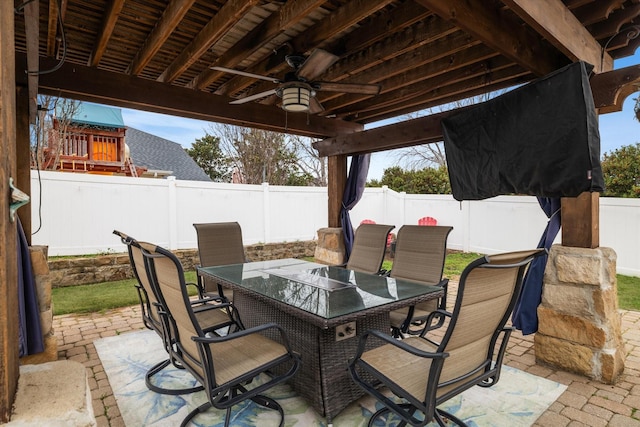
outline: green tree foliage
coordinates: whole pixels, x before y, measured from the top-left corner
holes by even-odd
[[[231,177],[230,168],[230,162],[225,156],[220,146],[220,138],[206,133],[204,137],[197,139],[192,145],[191,149],[184,149],[214,182],[229,182]]]
[[[447,169],[444,165],[438,168],[426,168],[419,170],[405,170],[397,166],[385,169],[381,181],[371,180],[367,185],[371,187],[378,187],[384,185],[397,192],[405,192],[411,194],[451,194],[451,189]]]
[[[635,198],[640,197],[640,142],[633,145],[623,146],[610,153],[605,153],[601,162],[605,185],[605,190],[602,196],[613,197],[618,197]]]

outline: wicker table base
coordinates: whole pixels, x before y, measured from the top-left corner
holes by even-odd
[[[330,423],[335,416],[352,402],[361,397],[365,393],[352,380],[347,368],[349,360],[354,357],[359,335],[366,330],[375,329],[390,333],[389,313],[378,313],[356,319],[356,336],[337,342],[335,328],[323,329],[278,308],[263,299],[258,299],[249,293],[236,291],[234,295],[234,304],[237,308],[246,327],[251,327],[270,322],[277,323],[285,329],[293,349],[301,355],[302,363],[298,372],[291,381],[293,388],[315,408]],[[269,335],[269,338],[277,339],[276,335]]]

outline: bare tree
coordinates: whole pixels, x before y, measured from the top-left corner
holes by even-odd
[[[309,185],[320,186],[327,184],[326,160],[318,156],[316,151],[311,147],[312,139],[270,131],[227,125],[212,125],[210,131],[220,139],[220,148],[232,166],[233,174],[233,182],[256,184],[267,182],[276,185]]]
[[[317,151],[312,147],[313,139],[296,135],[289,135],[289,139],[295,148],[296,152],[298,155],[297,166],[303,173],[312,177],[311,185],[316,186],[327,186],[327,166],[326,157],[319,156]]]
[[[41,95],[37,98],[40,112],[37,124],[32,130],[32,140],[33,144],[31,152],[32,167],[43,169],[50,169],[55,170],[63,152],[63,143],[67,139],[69,128],[73,118],[79,111],[81,105],[79,101],[49,96]],[[59,124],[54,130],[54,119]]]
[[[433,167],[437,168],[446,166],[446,157],[443,142],[433,143],[413,146],[395,150],[394,155],[398,163],[411,170],[416,170],[423,169],[427,167]],[[402,120],[409,120],[453,109],[465,107],[483,102],[493,98],[505,92],[505,90],[502,90],[473,97],[457,101],[450,104],[413,113],[403,116]]]

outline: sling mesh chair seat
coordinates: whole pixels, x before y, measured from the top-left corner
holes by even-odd
[[[389,275],[395,278],[413,281],[430,285],[439,284],[444,287],[445,293],[443,297],[437,300],[432,300],[390,312],[390,317],[393,336],[400,337],[409,332],[412,323],[424,323],[430,314],[439,308],[446,311],[446,295],[448,279],[442,280],[443,271],[445,262],[448,236],[453,228],[449,226],[435,226],[403,225],[398,232],[393,265]],[[436,316],[437,323],[428,327],[436,328],[441,326],[444,320],[444,316]]]
[[[140,242],[122,232],[114,230],[114,234],[118,235],[127,247],[131,267],[137,283],[135,285],[138,295],[143,323],[147,328],[154,331],[162,338],[164,347],[170,357],[158,363],[149,369],[145,376],[145,382],[148,388],[156,393],[175,395],[194,392],[202,390],[202,386],[179,389],[171,389],[159,387],[153,383],[152,377],[171,364],[180,369],[183,368],[175,358],[176,349],[170,325],[162,315],[163,311],[155,291],[152,286],[142,253],[143,249],[153,249],[155,245],[145,242]],[[234,319],[237,313],[231,305],[220,298],[208,298],[204,304],[203,299],[198,297],[196,317],[197,321],[207,333],[219,334],[220,330],[227,332],[241,329],[240,324]],[[198,292],[199,297],[202,293]]]
[[[198,250],[200,265],[204,267],[233,264],[238,264],[247,262],[244,250],[242,234],[241,228],[238,222],[220,222],[216,223],[199,223],[193,224],[197,234]],[[199,283],[201,283],[206,294],[215,293],[233,302],[233,294],[231,289],[225,288],[208,277],[204,277],[198,276]]]
[[[390,232],[395,226],[391,225],[363,223],[356,230],[352,250],[346,266],[348,269],[366,273],[377,274],[381,272],[381,268],[384,258],[387,245],[387,238]]]
[[[438,408],[442,403],[475,385],[490,387],[499,380],[504,354],[512,329],[505,326],[519,294],[525,270],[534,258],[547,252],[542,249],[487,256],[473,261],[466,267],[461,276],[453,312],[439,311],[449,319],[441,341],[437,342],[429,338],[426,329],[418,336],[410,336],[401,341],[377,331],[366,332],[359,340],[356,357],[350,362],[349,369],[355,382],[383,404],[384,408],[372,415],[368,426],[373,426],[376,419],[394,413],[402,419],[401,425],[408,423],[414,426],[423,426],[434,420],[441,426],[445,426],[443,416],[458,425],[466,426],[462,420]],[[382,384],[397,398],[392,399],[379,390]],[[365,345],[383,344],[366,352]]]
[[[167,311],[167,317],[175,334],[179,361],[204,387],[209,400],[189,413],[180,425],[185,427],[196,415],[213,407],[226,410],[225,427],[231,423],[231,407],[249,398],[259,405],[279,411],[281,420],[280,426],[284,425],[284,414],[282,408],[275,400],[263,395],[266,390],[291,378],[297,372],[301,356],[291,351],[288,340],[282,328],[272,323],[244,330],[225,336],[208,336],[197,321],[194,307],[190,302],[186,289],[181,264],[174,254],[160,247],[143,250],[153,287],[157,290],[160,301]],[[266,374],[269,378],[253,388],[248,388],[249,383],[261,374]],[[280,338],[281,344],[262,335],[266,331],[272,332]],[[280,367],[284,373],[280,375],[272,375],[268,374]]]

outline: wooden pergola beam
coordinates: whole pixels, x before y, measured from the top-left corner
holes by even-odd
[[[280,108],[251,103],[243,105],[229,105],[230,98],[118,73],[66,63],[58,71],[40,76],[40,93],[69,98],[190,118],[289,133],[316,138],[322,138],[360,131],[364,128],[361,124],[303,114],[287,113]],[[41,67],[53,67],[58,61],[42,58]],[[24,55],[17,55],[20,71],[24,69]],[[17,76],[22,79],[22,75]]]
[[[441,120],[453,114],[460,112],[469,107],[465,107],[444,112],[384,126],[352,134],[329,138],[314,143],[313,146],[321,156],[352,155],[389,150],[428,143],[438,142],[443,140],[441,125]],[[640,83],[640,65],[637,65],[594,75],[590,81],[595,107],[605,113],[621,110],[622,95],[635,87],[635,83]]]
[[[570,62],[555,50],[545,45],[540,36],[501,13],[501,11],[489,8],[485,0],[414,0],[420,4],[431,10],[444,19],[453,23],[465,31],[477,38],[538,76],[543,76],[568,64]]]
[[[613,60],[610,55],[603,51],[599,42],[593,38],[584,26],[566,6],[559,0],[538,0],[534,1],[524,0],[500,0],[506,5],[510,7],[515,13],[553,45],[573,61],[581,60],[593,65],[596,73],[611,70],[613,66]]]
[[[14,2],[0,1],[0,88],[0,159],[0,192],[3,196],[3,200],[0,204],[0,261],[0,423],[8,422],[10,416],[17,388],[19,372],[18,347],[18,317],[17,256],[16,252],[17,242],[16,224],[9,221],[9,205],[10,195],[9,180],[16,175],[16,111],[14,29]]]

